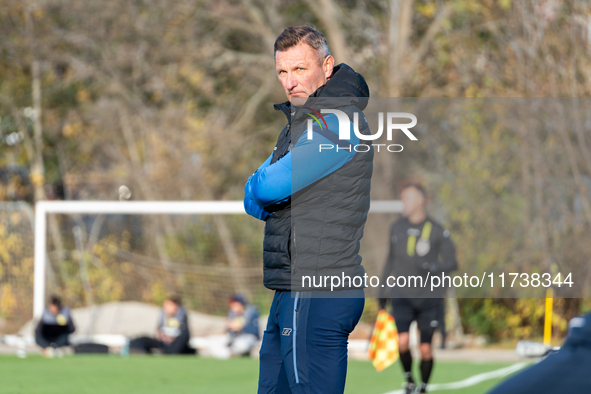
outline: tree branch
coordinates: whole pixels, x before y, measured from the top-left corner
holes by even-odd
[[[339,21],[340,19],[337,10],[338,6],[331,0],[318,0],[319,5],[313,0],[304,0],[310,9],[322,23],[326,29],[327,34],[327,38],[330,44],[331,52],[335,58],[337,63],[346,62],[350,63],[354,60],[350,58],[348,48],[345,42],[345,34],[343,29],[341,29]]]

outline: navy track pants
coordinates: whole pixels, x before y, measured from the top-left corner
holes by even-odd
[[[360,319],[365,302],[363,289],[335,292],[302,292],[276,291],[272,304],[260,352],[260,370],[258,394],[340,394],[344,392],[347,368],[347,347],[349,335]],[[325,297],[317,298],[320,293],[324,293]]]

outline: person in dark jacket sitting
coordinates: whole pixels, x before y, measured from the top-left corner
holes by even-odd
[[[129,343],[129,347],[133,353],[152,353],[153,349],[159,349],[165,354],[194,354],[195,350],[188,345],[190,336],[187,313],[181,303],[180,297],[168,297],[163,303],[162,311],[160,316],[155,338],[145,337],[136,338]]]
[[[49,303],[44,311],[40,320],[36,327],[35,334],[35,341],[42,349],[42,354],[46,357],[53,357],[56,353],[56,349],[69,345],[68,335],[73,333],[75,329],[74,323],[72,319],[71,312],[69,308],[62,306],[61,297],[54,295],[50,297]],[[56,355],[62,355],[58,350]]]
[[[241,294],[234,294],[229,300],[229,310],[227,320],[227,328],[229,336],[229,349],[232,356],[244,356],[249,355],[251,350],[256,344],[260,338],[258,319],[259,315],[258,309],[253,305],[248,304],[245,297]]]
[[[542,394],[591,393],[591,313],[584,316],[571,319],[566,339],[560,350],[551,354],[546,358],[503,382],[491,390],[488,394]]]

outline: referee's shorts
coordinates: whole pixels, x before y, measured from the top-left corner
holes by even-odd
[[[440,326],[442,317],[441,315],[441,306],[444,300],[441,298],[392,298],[392,313],[399,333],[404,333],[409,331],[411,323],[416,320],[420,334],[420,343],[431,343],[435,329]]]

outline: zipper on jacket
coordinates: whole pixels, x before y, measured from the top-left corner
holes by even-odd
[[[295,255],[291,257],[291,270],[292,274],[295,274],[295,269],[296,269],[295,265],[297,254],[296,240],[295,225],[292,230],[293,236],[293,250],[294,248],[293,255]]]
[[[288,125],[288,132],[290,128],[290,127],[293,122],[295,117],[296,117],[297,108],[296,106],[293,112],[291,112],[290,111],[291,119]],[[293,139],[292,141],[290,137],[290,141],[291,140],[288,147],[288,152],[291,151],[294,145]]]

